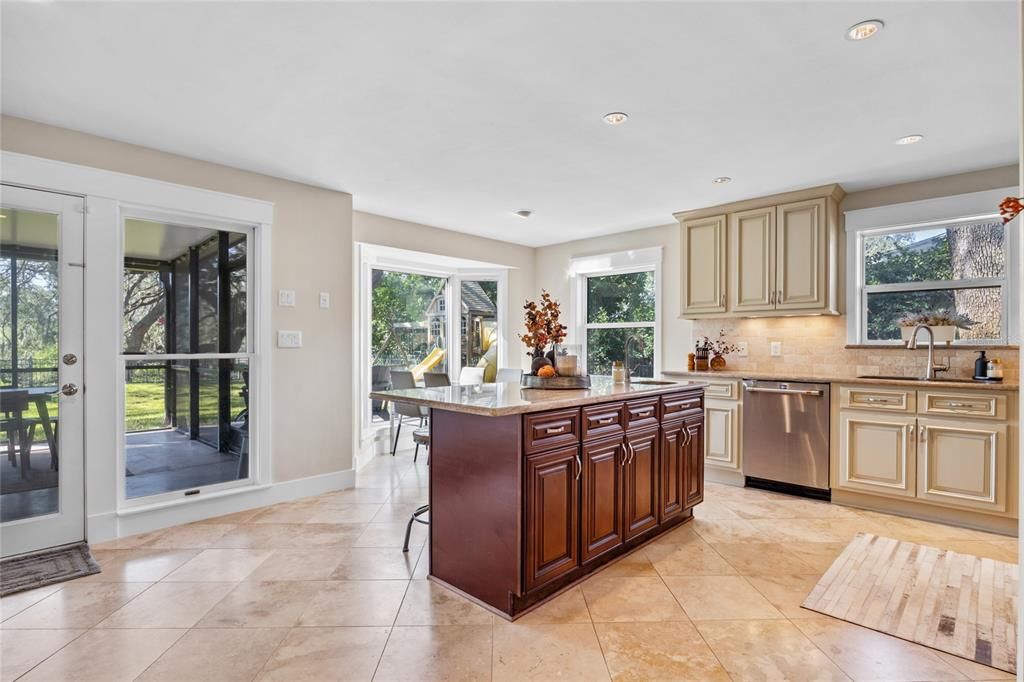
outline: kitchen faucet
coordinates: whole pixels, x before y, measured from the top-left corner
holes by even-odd
[[[947,371],[949,368],[949,364],[941,365],[937,365],[933,363],[934,345],[934,334],[932,329],[928,325],[922,324],[918,324],[914,329],[907,343],[908,350],[916,350],[918,343],[917,339],[919,331],[923,329],[927,332],[928,342],[928,350],[927,361],[924,380],[929,381],[934,380],[936,372]]]
[[[644,348],[644,343],[643,339],[635,335],[631,335],[626,338],[624,350],[625,380],[628,384],[631,379],[631,371],[630,352],[631,344],[638,344],[641,351],[642,352]]]

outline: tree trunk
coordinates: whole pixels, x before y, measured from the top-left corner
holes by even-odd
[[[952,227],[946,229],[950,251],[953,279],[996,277],[1002,275],[1005,270],[1004,229],[1000,223]],[[998,289],[955,290],[954,296],[956,311],[965,314],[978,324],[967,330],[961,330],[961,338],[999,338],[1002,334],[1002,305]]]

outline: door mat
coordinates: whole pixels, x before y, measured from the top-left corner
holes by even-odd
[[[0,561],[0,597],[31,589],[99,573],[101,569],[91,554],[87,543],[83,542],[71,545],[8,558]]]
[[[1016,673],[1018,565],[859,532],[831,566],[802,604],[805,608],[1011,673]]]

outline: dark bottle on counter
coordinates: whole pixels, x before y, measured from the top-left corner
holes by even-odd
[[[982,350],[977,352],[979,353],[979,358],[975,360],[974,374],[974,378],[979,379],[983,379],[987,378],[987,371],[988,361],[986,357],[986,350]]]

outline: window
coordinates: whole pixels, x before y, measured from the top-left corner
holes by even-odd
[[[944,311],[965,316],[974,323],[968,328],[957,330],[957,343],[1008,343],[1009,334],[1008,294],[1009,278],[1007,232],[999,218],[990,217],[956,222],[936,222],[910,227],[866,231],[859,234],[857,248],[860,270],[858,280],[860,284],[858,342],[868,344],[901,341],[899,319],[906,315]]]
[[[633,335],[643,342],[632,347],[630,372],[632,376],[654,377],[658,370],[658,329],[660,248],[655,248],[576,260],[571,267],[577,278],[574,304],[575,338],[568,341],[583,344],[588,374],[610,375],[613,361],[623,360],[626,341]]]

